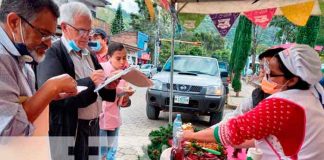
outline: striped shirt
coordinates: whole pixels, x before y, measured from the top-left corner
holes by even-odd
[[[25,63],[22,59],[20,54],[4,30],[0,26],[0,88],[0,136],[13,136],[30,135],[33,133],[34,129],[33,125],[28,120],[27,115],[21,103],[19,103],[19,99],[23,97],[31,97],[35,92],[35,75],[30,65]]]

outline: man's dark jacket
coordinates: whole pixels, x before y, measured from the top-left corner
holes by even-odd
[[[78,114],[78,108],[83,108],[88,106],[96,101],[98,95],[94,92],[95,86],[92,80],[88,77],[81,79],[77,80],[77,86],[86,86],[89,88],[77,95],[72,97],[61,100],[51,102],[49,108],[49,136],[75,136],[77,124]],[[61,40],[60,40],[53,43],[52,47],[47,50],[45,59],[37,67],[37,82],[39,87],[47,80],[52,77],[63,74],[68,74],[75,79],[75,71],[73,62],[71,58]],[[99,94],[103,100],[114,102],[116,95],[116,90],[100,89]],[[95,69],[103,69],[99,63],[95,57],[92,54],[91,56]]]

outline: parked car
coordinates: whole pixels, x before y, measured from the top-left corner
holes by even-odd
[[[175,112],[180,112],[197,114],[210,116],[210,124],[218,123],[222,119],[226,96],[226,92],[220,76],[220,71],[217,59],[206,57],[182,55],[176,55],[174,58],[174,81],[173,88],[174,94],[173,103],[174,101],[173,110]],[[158,119],[160,111],[168,111],[169,107],[170,73],[171,60],[170,57],[162,69],[163,70],[152,77],[154,85],[147,90],[146,99],[147,104],[146,111],[147,117],[154,120]]]
[[[153,66],[155,65],[152,64],[142,64],[140,68],[140,71],[145,74],[148,78],[152,78],[152,77],[156,72],[157,74],[157,68]]]

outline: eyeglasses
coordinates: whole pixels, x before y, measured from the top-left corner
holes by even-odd
[[[90,34],[92,30],[91,29],[89,30],[83,29],[79,29],[70,24],[66,23],[67,25],[71,27],[78,32],[78,35],[81,36],[88,35],[86,36],[90,35]]]
[[[38,28],[33,25],[23,17],[19,15],[20,18],[26,23],[34,30],[38,32],[41,36],[41,41],[53,40],[57,38],[54,33],[45,33],[41,31],[42,30]]]
[[[272,61],[273,56],[270,60],[270,61],[268,60],[265,58],[263,61],[263,66],[265,73],[267,77],[267,78],[274,77],[281,77],[285,75],[283,74],[273,74],[271,73],[270,64],[271,59]]]

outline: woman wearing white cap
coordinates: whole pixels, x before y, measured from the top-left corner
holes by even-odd
[[[317,51],[306,45],[295,45],[283,51],[273,55],[267,55],[264,62],[266,73],[261,85],[263,91],[273,95],[262,101],[252,110],[239,117],[233,118],[224,123],[220,124],[216,127],[202,132],[193,133],[192,131],[184,131],[184,138],[189,139],[200,139],[198,137],[202,135],[209,135],[210,140],[224,145],[239,146],[248,140],[255,139],[255,146],[263,151],[262,159],[305,159],[320,160],[324,159],[324,124],[324,110],[322,105],[323,93],[323,89],[318,82],[321,78],[321,63]]]

